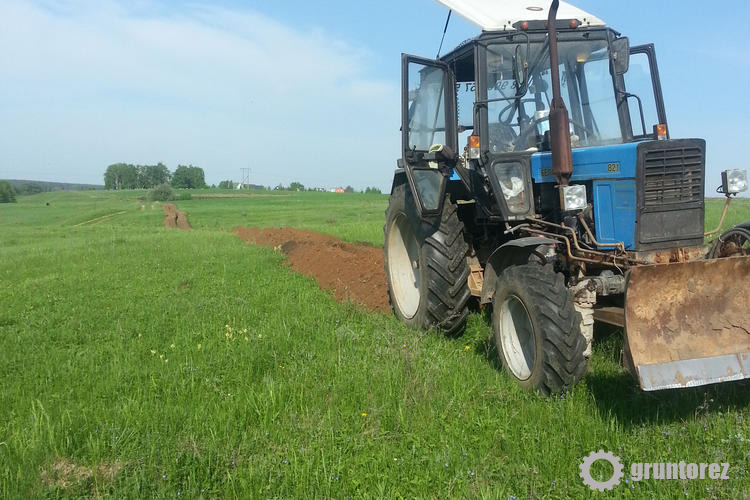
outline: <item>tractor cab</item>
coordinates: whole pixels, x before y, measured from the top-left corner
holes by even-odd
[[[562,95],[570,114],[570,133],[573,148],[610,145],[642,140],[667,138],[666,118],[653,44],[630,48],[628,39],[606,27],[582,27],[576,19],[560,21],[559,42],[559,67]],[[458,109],[458,133],[463,134],[460,144],[467,144],[467,131],[478,131],[484,151],[488,153],[506,153],[532,150],[549,151],[549,139],[544,136],[549,130],[549,111],[552,98],[548,37],[543,25],[533,32],[528,21],[518,23],[526,30],[507,33],[487,32],[442,58],[454,75]],[[633,71],[629,70],[630,60],[634,60]]]

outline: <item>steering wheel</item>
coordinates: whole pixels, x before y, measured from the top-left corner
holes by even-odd
[[[533,118],[529,124],[518,136],[513,144],[518,145],[514,149],[515,151],[519,147],[525,149],[529,146],[527,145],[528,137],[532,131],[536,131],[538,124],[549,120],[549,114],[540,118]],[[584,130],[591,136],[599,135],[597,133],[585,125],[573,119],[569,118],[569,122]]]
[[[508,115],[507,119],[502,118],[504,114],[510,110],[514,109],[516,106],[516,101],[512,101],[502,109],[498,114],[498,122],[506,125],[510,124],[514,116],[512,113]],[[526,102],[530,102],[534,103],[537,102],[533,99],[527,98],[529,99],[522,99],[521,101],[522,103]]]

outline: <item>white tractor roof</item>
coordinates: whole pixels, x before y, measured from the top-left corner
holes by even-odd
[[[551,1],[547,0],[437,0],[437,1],[468,20],[478,25],[485,31],[492,31],[513,30],[513,24],[523,21],[547,20]],[[557,15],[557,19],[576,19],[580,21],[582,26],[605,26],[604,21],[566,2],[561,1]]]

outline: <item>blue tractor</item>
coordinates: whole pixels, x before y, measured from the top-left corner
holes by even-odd
[[[472,297],[491,310],[496,351],[506,372],[523,387],[547,395],[567,390],[583,378],[590,355],[595,321],[618,325],[624,332],[623,364],[646,390],[686,387],[750,377],[750,296],[743,287],[750,277],[750,222],[722,234],[709,249],[705,229],[705,140],[670,138],[653,44],[631,47],[628,39],[594,16],[557,0],[547,9],[523,0],[504,2],[502,9],[492,0],[438,0],[481,26],[484,31],[438,60],[402,55],[402,153],[394,176],[385,227],[386,276],[394,315],[413,327],[459,334],[464,328]],[[728,199],[747,189],[747,173],[741,170],[726,170],[718,190]]]

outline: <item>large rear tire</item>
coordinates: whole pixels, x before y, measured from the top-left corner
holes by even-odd
[[[554,271],[551,265],[529,264],[509,267],[500,274],[493,302],[492,322],[497,351],[504,369],[525,389],[538,391],[545,396],[562,392],[574,386],[585,374],[587,363],[585,355],[587,343],[581,332],[581,315],[575,309],[572,293],[566,288],[563,275]]]
[[[470,292],[468,286],[469,267],[467,261],[468,245],[464,239],[464,225],[458,218],[456,205],[446,196],[441,217],[429,223],[419,218],[413,195],[407,184],[402,184],[395,187],[390,197],[386,213],[384,254],[387,283],[391,306],[395,315],[409,326],[420,329],[436,328],[450,335],[457,335],[463,332],[466,322]]]

